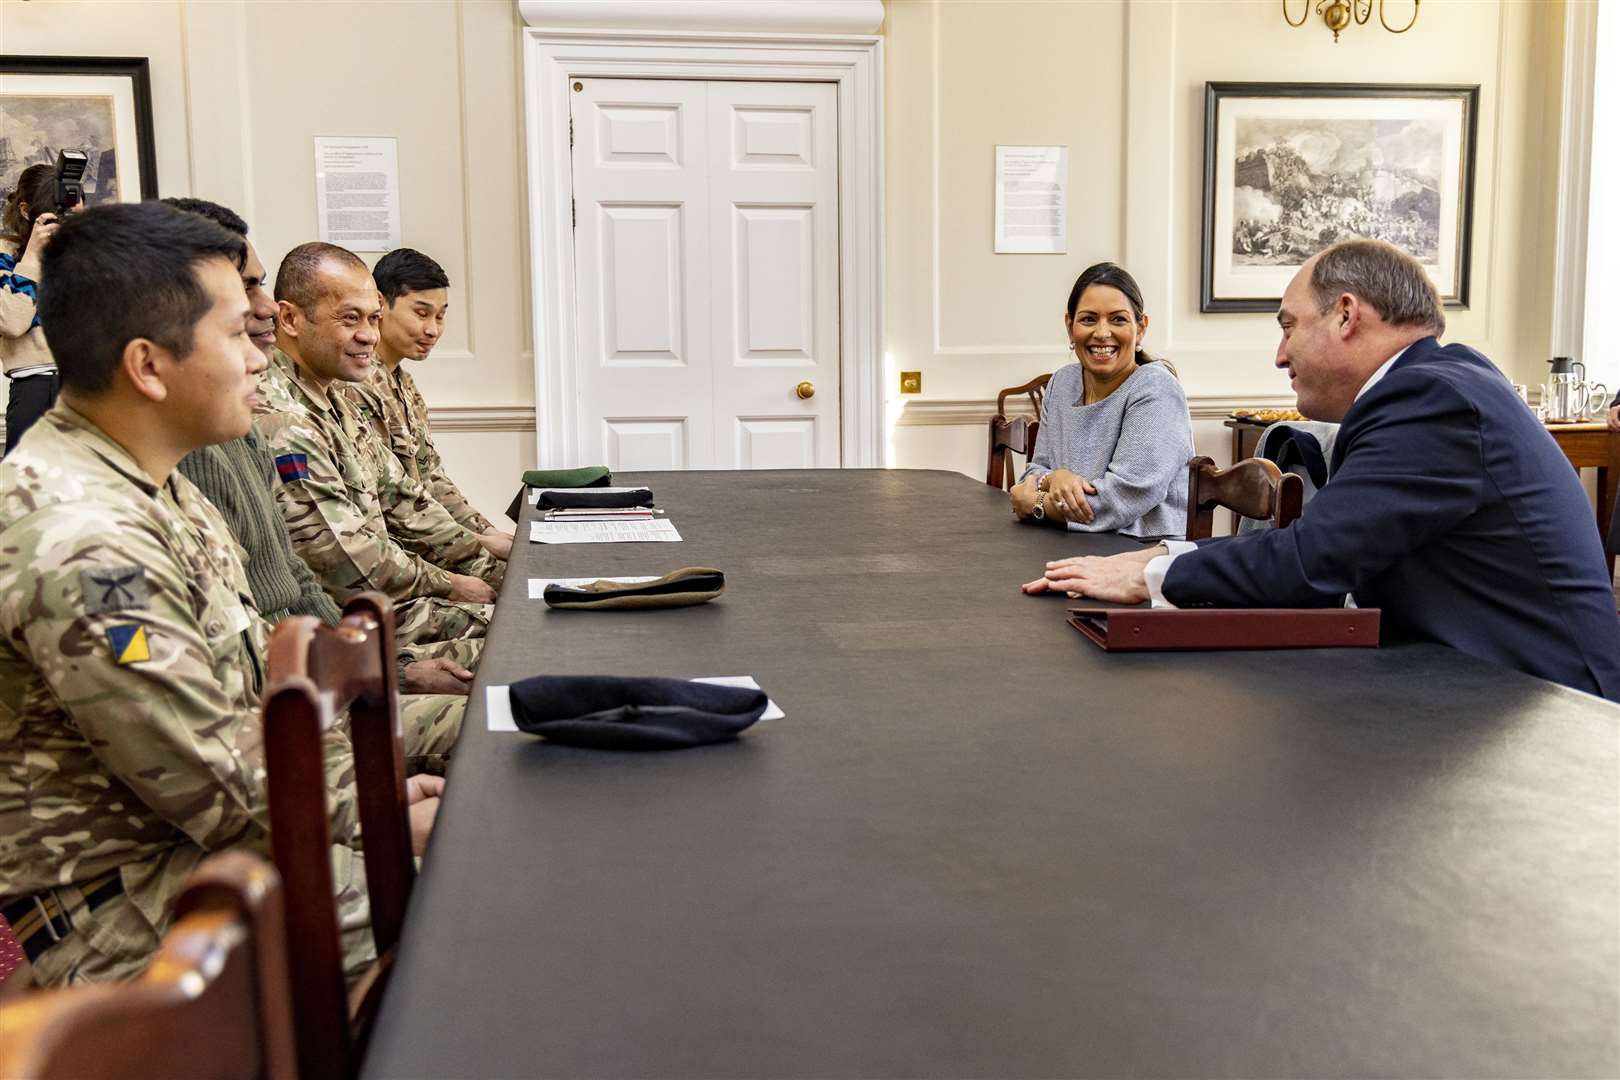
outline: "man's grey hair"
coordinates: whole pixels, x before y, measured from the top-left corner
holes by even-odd
[[[1427,328],[1437,336],[1443,334],[1446,322],[1438,292],[1420,264],[1409,255],[1393,245],[1379,240],[1358,239],[1338,243],[1319,253],[1309,280],[1321,313],[1326,313],[1340,295],[1350,293],[1372,307],[1384,321],[1394,326]]]

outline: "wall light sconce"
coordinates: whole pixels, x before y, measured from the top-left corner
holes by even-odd
[[[1332,32],[1336,44],[1340,33],[1353,22],[1359,25],[1367,24],[1371,17],[1374,0],[1318,0],[1315,9]],[[1377,0],[1379,20],[1387,31],[1398,34],[1410,30],[1416,21],[1421,0],[1413,0],[1412,16],[1407,25],[1398,29],[1390,25],[1385,16],[1385,0]],[[1303,0],[1301,19],[1294,21],[1289,14],[1289,0],[1281,0],[1285,21],[1292,27],[1304,26],[1310,13],[1310,0]]]

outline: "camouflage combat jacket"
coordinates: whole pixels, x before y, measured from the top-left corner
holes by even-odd
[[[376,434],[388,447],[403,468],[459,523],[473,532],[488,533],[495,527],[474,508],[447,474],[432,437],[427,404],[401,362],[390,374],[386,364],[379,361],[374,366],[371,377],[361,383],[345,384],[344,389],[361,409]]]
[[[128,451],[60,400],[0,465],[0,903],[117,874],[124,894],[93,914],[78,912],[67,944],[48,948],[35,969],[43,983],[138,973],[162,933],[183,880],[209,852],[240,846],[268,855],[268,819],[259,712],[268,629],[253,605],[239,548],[218,512],[178,470],[156,485]],[[332,731],[327,756],[335,841],[358,845],[350,750],[343,734]]]
[[[400,602],[419,597],[449,597],[452,585],[446,568],[493,577],[498,562],[484,552],[477,536],[457,523],[408,476],[367,426],[348,395],[323,389],[307,377],[288,355],[277,348],[263,379],[256,427],[269,446],[278,470],[277,496],[293,547],[340,603],[359,590],[375,589]]]

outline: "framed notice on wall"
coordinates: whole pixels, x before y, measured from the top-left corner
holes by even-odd
[[[994,252],[999,253],[1042,253],[1063,254],[1067,252],[1066,207],[1068,168],[1068,148],[1064,146],[995,146]]]
[[[396,139],[381,137],[315,137],[315,175],[319,240],[360,252],[385,252],[401,246],[401,223]]]

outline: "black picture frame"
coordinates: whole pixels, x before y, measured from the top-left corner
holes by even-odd
[[[92,76],[129,79],[134,117],[135,157],[139,172],[139,193],[142,200],[159,197],[149,59],[143,57],[39,56],[0,54],[0,75],[69,76]]]
[[[1479,85],[1209,82],[1205,86],[1200,312],[1275,312],[1286,281],[1310,253],[1343,236],[1363,235],[1344,221],[1347,213],[1355,213],[1372,235],[1382,235],[1405,248],[1402,237],[1414,237],[1415,254],[1429,267],[1447,308],[1468,308],[1470,300]],[[1324,209],[1313,217],[1306,208],[1280,206],[1268,189],[1247,200],[1262,215],[1277,208],[1280,218],[1238,218],[1238,188],[1255,189],[1235,182],[1240,170],[1270,186],[1279,161],[1259,150],[1238,161],[1237,125],[1245,119],[1270,131],[1291,122],[1288,112],[1269,105],[1251,107],[1251,115],[1244,116],[1243,102],[1301,101],[1297,121],[1302,137],[1315,133],[1331,142],[1330,124],[1352,124],[1357,132],[1403,119],[1397,103],[1411,102],[1407,122],[1441,123],[1439,153],[1433,158],[1440,176],[1404,175],[1392,168],[1377,170],[1387,184],[1401,183],[1410,188],[1392,202],[1359,199],[1347,192],[1366,192],[1365,173],[1307,174],[1322,190],[1306,192]],[[1436,179],[1433,218],[1423,194],[1428,179]],[[1358,100],[1368,103],[1363,109],[1339,108],[1339,103]],[[1430,227],[1434,228],[1433,262],[1427,260]],[[1284,192],[1291,199],[1300,199],[1296,184]],[[1327,226],[1311,236],[1311,224]],[[1341,236],[1324,238],[1336,226]],[[1406,210],[1393,210],[1404,199]],[[1284,146],[1280,139],[1266,150]],[[1223,147],[1233,160],[1223,161]]]

